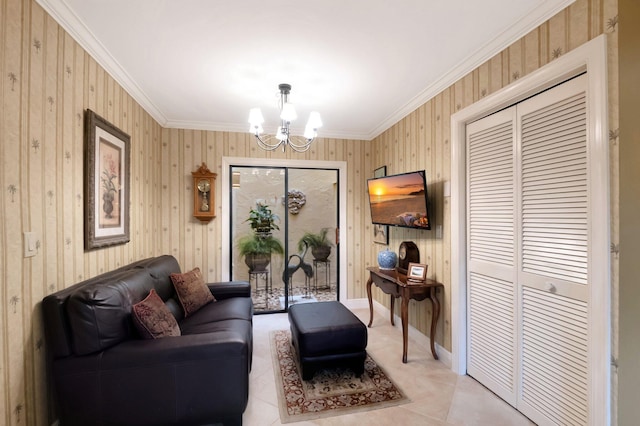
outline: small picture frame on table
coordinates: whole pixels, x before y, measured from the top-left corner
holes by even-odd
[[[378,244],[389,245],[389,226],[387,225],[373,224],[373,242]],[[374,178],[382,177],[386,176],[386,166],[382,166],[374,170]]]
[[[407,271],[407,283],[421,283],[425,282],[428,265],[424,264],[414,263],[409,263]]]

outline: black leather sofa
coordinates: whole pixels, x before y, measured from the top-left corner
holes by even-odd
[[[181,272],[178,263],[173,256],[161,256],[136,262],[77,284],[46,297],[42,305],[55,415],[62,425],[196,425],[217,423],[240,425],[248,399],[253,337],[252,324],[253,306],[248,282],[231,282],[207,284],[216,301],[208,304],[186,318],[176,297],[170,274]],[[132,306],[146,297],[151,289],[155,290],[177,320],[182,336],[145,340],[140,338],[131,318]]]

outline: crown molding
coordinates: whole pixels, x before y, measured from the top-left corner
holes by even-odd
[[[97,63],[123,87],[126,92],[136,100],[144,110],[148,113],[163,127],[167,122],[167,118],[154,104],[133,79],[90,30],[69,7],[64,0],[35,0],[64,30],[68,32],[73,39],[96,60]]]
[[[523,18],[515,22],[483,47],[468,57],[418,94],[377,126],[367,137],[371,141],[395,124],[478,67],[490,59],[570,5],[576,0],[564,0],[560,2],[548,1],[544,4],[535,8]]]

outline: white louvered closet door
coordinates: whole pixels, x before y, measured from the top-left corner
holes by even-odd
[[[516,369],[517,365],[516,335],[517,331],[516,252],[516,201],[514,197],[516,171],[514,142],[516,109],[512,107],[467,126],[468,215],[467,222],[469,239],[468,244],[468,337],[468,372],[512,405],[516,405],[517,393]]]
[[[538,424],[583,425],[589,423],[589,354],[588,350],[589,278],[589,180],[585,76],[581,76],[468,126],[468,283],[468,373]],[[510,148],[498,130],[513,128]],[[507,151],[511,156],[511,166],[507,167]]]
[[[521,303],[521,382],[517,408],[539,424],[588,425],[588,390],[589,376],[588,331],[589,239],[590,217],[588,185],[586,79],[583,75],[519,104],[517,110],[521,146],[520,165],[521,225],[520,265],[518,277]]]

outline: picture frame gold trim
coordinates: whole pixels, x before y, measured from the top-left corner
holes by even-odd
[[[130,136],[88,108],[85,112],[85,121],[84,134],[85,142],[84,201],[85,250],[91,250],[130,242],[129,228],[130,220],[129,216],[130,184]]]
[[[387,225],[373,224],[373,242],[378,244],[389,245],[389,226]],[[374,170],[373,177],[375,178],[382,177],[386,176],[386,166],[382,166]]]

